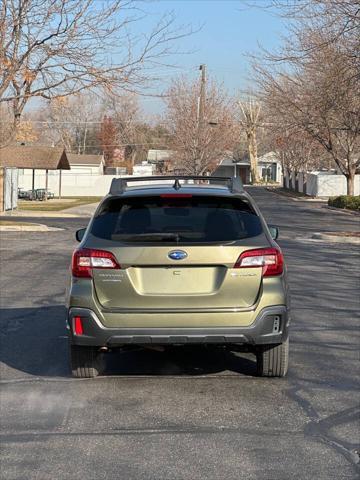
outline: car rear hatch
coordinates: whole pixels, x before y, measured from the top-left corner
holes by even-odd
[[[136,310],[195,310],[233,308],[248,308],[255,304],[261,288],[262,268],[233,268],[242,251],[268,245],[260,220],[246,198],[241,199],[233,196],[217,196],[182,194],[164,194],[160,195],[108,198],[93,221],[89,241],[91,246],[112,252],[119,268],[94,268],[92,274],[97,297],[101,305],[107,309]]]

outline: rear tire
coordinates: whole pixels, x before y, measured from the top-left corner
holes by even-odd
[[[70,364],[73,377],[78,378],[93,378],[97,376],[103,372],[103,357],[96,347],[72,345],[70,343]]]
[[[257,360],[257,375],[264,377],[282,377],[286,376],[288,370],[289,356],[289,338],[287,338],[286,341],[281,344],[273,346],[272,345],[268,345],[260,347],[256,354]]]

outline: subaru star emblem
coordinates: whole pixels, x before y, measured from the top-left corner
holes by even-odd
[[[186,252],[181,250],[174,250],[168,253],[168,257],[173,260],[182,260],[186,258],[188,256]]]

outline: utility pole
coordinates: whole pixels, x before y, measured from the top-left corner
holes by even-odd
[[[204,124],[205,111],[206,93],[206,66],[207,65],[203,64],[198,68],[201,72],[201,83],[200,87],[199,108],[199,127],[202,128]]]
[[[197,133],[197,142],[198,146],[197,151],[197,157],[195,161],[196,174],[199,174],[201,169],[200,166],[200,151],[199,147],[203,129],[204,125],[205,115],[206,91],[206,64],[201,64],[199,68],[201,72],[200,94],[198,98]]]

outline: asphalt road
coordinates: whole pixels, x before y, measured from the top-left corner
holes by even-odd
[[[1,308],[1,479],[192,479],[277,479],[359,479],[359,321],[360,301],[358,296],[360,258],[357,246],[308,240],[313,231],[358,230],[359,217],[331,211],[316,203],[296,202],[261,189],[251,189],[268,221],[280,227],[282,247],[288,264],[292,291],[293,317],[289,375],[284,379],[262,379],[254,376],[254,358],[250,355],[224,353],[216,349],[175,349],[169,352],[141,351],[109,355],[106,375],[96,379],[74,380],[69,375],[63,305],[70,254],[75,245],[74,230],[86,224],[86,219],[41,219],[41,223],[64,228],[61,232],[32,233],[24,232],[1,232],[0,304]]]

